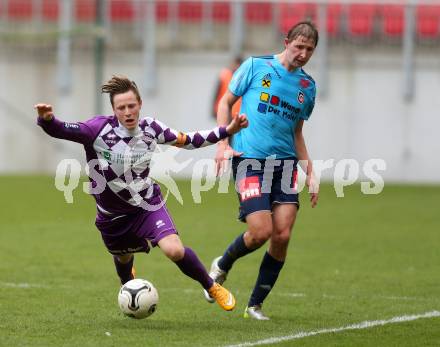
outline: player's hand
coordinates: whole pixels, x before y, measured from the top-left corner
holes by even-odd
[[[36,108],[39,118],[41,118],[45,121],[49,121],[53,119],[54,116],[53,109],[52,105],[49,104],[39,103],[33,106],[35,110]]]
[[[248,126],[248,122],[247,118],[245,114],[241,114],[241,115],[235,117],[234,116],[232,120],[226,128],[226,132],[230,135],[232,135],[238,132],[242,129],[247,127]]]
[[[312,208],[316,207],[318,202],[319,196],[319,184],[313,175],[312,176],[308,176],[306,179],[306,185],[308,186],[309,190],[311,206]]]
[[[216,156],[215,158],[216,166],[215,171],[216,169],[216,175],[220,177],[223,173],[227,171],[228,165],[228,160],[233,157],[237,157],[241,156],[244,152],[237,152],[232,149],[227,142],[222,141],[218,143]]]

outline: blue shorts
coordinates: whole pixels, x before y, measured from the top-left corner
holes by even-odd
[[[243,158],[235,157],[232,161],[233,176],[235,181],[235,186],[240,203],[238,219],[245,223],[247,215],[259,211],[272,211],[273,204],[295,204],[299,207],[299,203],[297,187],[297,158],[277,159],[270,159],[266,160]]]

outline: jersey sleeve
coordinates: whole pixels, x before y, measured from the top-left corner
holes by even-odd
[[[235,72],[229,84],[229,89],[234,95],[239,96],[243,96],[251,84],[253,72],[253,58],[251,57],[246,59]]]
[[[54,116],[51,121],[46,121],[39,117],[37,123],[46,133],[52,137],[80,143],[84,145],[88,144],[93,142],[96,136],[94,128],[96,128],[95,123],[97,123],[97,117],[91,119],[84,122],[65,122],[58,119]]]
[[[305,120],[308,120],[310,117],[313,111],[315,105],[316,87],[313,85],[310,95],[310,99],[307,105],[304,110],[301,114],[301,118]]]
[[[229,136],[226,131],[226,127],[222,126],[209,130],[202,130],[194,132],[190,132],[186,133],[172,129],[156,119],[148,118],[146,120],[150,127],[154,130],[156,139],[158,144],[166,144],[187,149],[195,149],[208,146],[214,144],[223,139]]]

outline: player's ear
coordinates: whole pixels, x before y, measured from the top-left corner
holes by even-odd
[[[288,38],[285,38],[284,41],[285,48],[287,48],[287,45],[288,47],[289,42]]]

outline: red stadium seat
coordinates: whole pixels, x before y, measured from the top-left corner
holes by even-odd
[[[280,19],[279,23],[280,27],[280,31],[285,35],[293,25],[307,18],[307,17],[311,11],[311,5],[307,3],[279,3]]]
[[[112,21],[119,22],[129,22],[133,20],[135,16],[133,2],[130,0],[108,0],[106,1],[110,1],[110,17]]]
[[[42,16],[44,20],[49,21],[56,21],[58,20],[59,8],[59,1],[57,0],[43,0],[42,9]]]
[[[213,15],[213,20],[214,22],[223,23],[227,23],[230,21],[231,13],[230,3],[226,2],[217,2],[213,1],[213,7],[212,11]]]
[[[94,22],[96,17],[96,1],[92,0],[76,0],[75,3],[75,17],[77,21],[82,22]]]
[[[165,22],[168,20],[169,12],[168,2],[166,1],[157,1],[156,4],[156,21],[160,23],[161,22]]]
[[[398,37],[402,36],[404,29],[404,14],[405,10],[404,5],[388,4],[390,5],[384,5],[380,7],[380,11],[382,16],[382,30],[385,35],[391,37]]]
[[[272,22],[272,4],[264,2],[250,2],[245,4],[245,19],[248,23],[257,24],[267,24]]]
[[[348,7],[348,31],[350,35],[357,37],[361,36],[368,37],[373,34],[373,27],[374,17],[377,8],[375,4],[349,4]]]
[[[197,22],[201,21],[203,13],[202,8],[202,2],[198,1],[182,1],[178,3],[178,17],[180,21],[185,22]]]
[[[338,35],[340,31],[340,25],[342,21],[342,6],[340,3],[332,2],[327,4],[327,24],[326,26],[327,32],[330,37],[334,37]],[[307,18],[309,18],[317,25],[319,25],[318,20],[318,4],[310,4],[307,13]]]
[[[334,37],[338,35],[340,32],[340,28],[342,20],[342,8],[341,4],[337,3],[329,3],[327,6],[327,32],[330,37]]]
[[[11,19],[18,20],[28,20],[33,17],[32,16],[33,9],[32,6],[32,0],[10,0],[6,2],[7,10],[8,17]]]
[[[440,34],[440,6],[436,5],[435,6],[427,5],[419,5],[416,10],[417,16],[417,33],[420,38],[431,39],[438,38]]]

